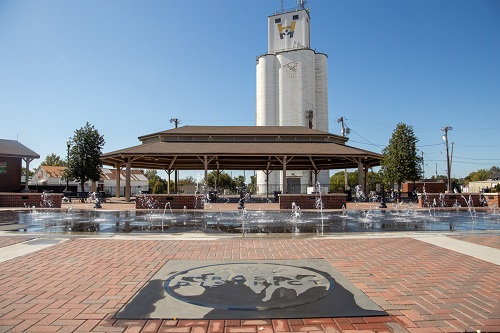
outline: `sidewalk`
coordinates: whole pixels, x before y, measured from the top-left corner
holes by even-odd
[[[0,332],[234,332],[349,332],[354,331],[377,332],[489,332],[500,331],[500,267],[497,261],[500,256],[500,232],[431,233],[409,232],[322,236],[269,236],[213,235],[194,232],[185,234],[153,235],[127,234],[95,236],[65,236],[61,234],[31,234],[0,232],[0,247],[4,260],[0,265]],[[325,259],[391,316],[379,317],[239,320],[175,320],[169,317],[162,320],[117,320],[112,318],[167,261],[172,259],[195,260],[276,260]],[[111,210],[134,209],[135,205],[114,199],[104,204],[102,209]],[[73,208],[93,209],[90,204],[74,204]]]

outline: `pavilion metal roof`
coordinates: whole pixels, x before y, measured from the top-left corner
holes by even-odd
[[[368,167],[380,165],[380,154],[352,147],[345,145],[347,138],[329,133],[297,126],[272,127],[262,126],[186,126],[178,128],[146,135],[139,137],[143,144],[103,154],[100,159],[104,165],[121,166],[130,158],[132,167],[149,169],[182,170],[203,170],[207,161],[209,170],[281,170],[286,156],[286,170],[320,170],[354,168],[358,168],[358,161]]]

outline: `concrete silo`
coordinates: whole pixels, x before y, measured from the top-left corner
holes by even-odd
[[[309,9],[305,8],[301,0],[299,6],[291,10],[283,10],[268,17],[268,52],[257,57],[256,72],[256,126],[302,126],[328,132],[328,102],[327,69],[327,56],[310,48],[310,20]],[[287,172],[287,180],[288,188],[285,192],[304,193],[307,188],[315,185],[308,170]],[[270,189],[282,191],[282,171],[273,171],[268,178]],[[267,178],[264,172],[258,171],[257,176],[258,194],[264,194],[269,187],[265,186]],[[329,171],[323,171],[318,174],[318,181],[326,187],[329,183]]]

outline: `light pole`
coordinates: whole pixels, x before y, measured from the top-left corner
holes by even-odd
[[[341,136],[344,137],[351,133],[349,128],[345,126],[344,119],[345,118],[341,117],[337,120],[337,123],[341,123],[341,128],[342,126],[341,132]],[[344,189],[346,192],[348,189],[348,180],[347,169],[344,169],[344,180],[345,184]]]
[[[447,190],[450,194],[452,192],[451,187],[451,168],[449,152],[448,137],[448,131],[452,130],[452,127],[448,126],[445,127],[440,130],[444,131],[443,139],[445,143],[446,147],[447,167]]]
[[[178,192],[178,171],[179,170],[175,169],[174,178],[174,190],[177,194]],[[175,124],[175,128],[178,128],[178,123],[179,125],[180,121],[178,118],[171,118],[170,121],[170,123],[174,123]]]
[[[67,140],[67,163],[66,167],[68,171],[69,168],[69,162],[70,152],[71,140]],[[69,179],[70,178],[66,177],[66,191],[69,191]]]

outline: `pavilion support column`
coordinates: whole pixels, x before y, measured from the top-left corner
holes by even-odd
[[[363,165],[360,158],[357,159],[358,165],[358,180],[357,185],[361,186],[363,189]]]
[[[204,183],[208,185],[208,156],[205,155],[204,158]],[[204,186],[204,194],[206,197],[207,191],[207,186]]]
[[[318,169],[312,171],[314,174],[314,183],[313,185],[315,188],[316,184],[318,184],[318,175],[320,171],[321,170],[316,170]]]
[[[283,194],[287,193],[287,178],[286,176],[287,156],[284,156],[283,159],[283,170],[282,179],[283,187],[282,192]]]
[[[116,191],[115,196],[116,198],[120,198],[120,186],[121,170],[121,166],[118,164],[115,165],[116,171]]]
[[[26,168],[25,175],[25,187],[23,191],[21,192],[29,192],[29,168],[30,162],[34,159],[30,158],[23,158],[23,159],[25,162],[25,170]]]
[[[125,200],[126,202],[130,202],[131,192],[131,166],[132,158],[130,157],[128,157],[126,163],[126,176],[125,195]]]
[[[366,195],[367,194],[368,184],[368,166],[364,165],[364,180],[363,185],[364,183],[363,190]]]
[[[164,170],[166,171],[168,176],[167,189],[167,194],[170,194],[170,189],[171,175],[174,171],[175,170],[171,170],[167,169],[168,170]],[[176,193],[178,193],[177,191],[177,187],[174,186],[174,191],[175,189]],[[175,171],[177,172],[176,169]]]
[[[177,158],[177,156],[174,156],[172,160],[169,164],[167,168],[164,170],[167,172],[168,176],[167,193],[170,194],[170,189],[171,173],[175,171],[174,179],[175,177],[174,189],[175,193],[178,193],[178,186],[177,181],[178,183],[177,175],[178,177],[178,171],[177,169],[173,169],[174,164]]]
[[[216,174],[216,178],[215,191],[219,192],[218,191],[220,182],[220,176],[222,171],[218,168],[217,167]]]
[[[268,198],[269,190],[269,176],[272,171],[273,170],[261,170],[265,173],[266,177],[266,199]]]

